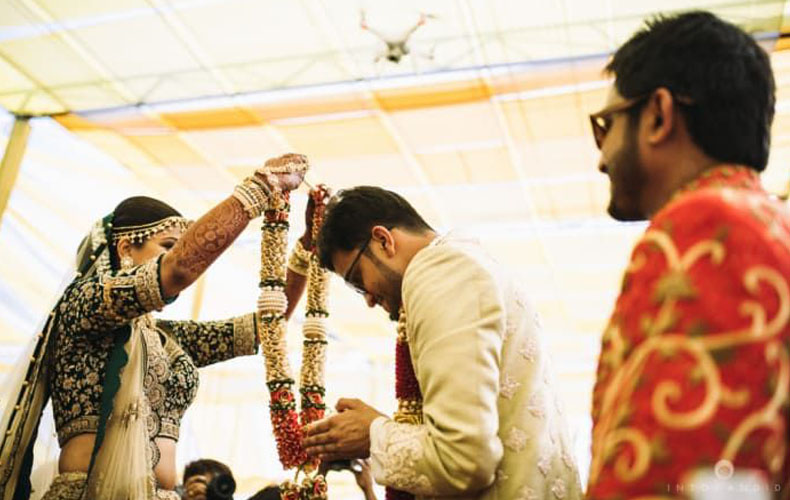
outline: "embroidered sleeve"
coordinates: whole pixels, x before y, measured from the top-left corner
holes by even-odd
[[[382,467],[375,473],[393,481],[395,489],[412,484],[421,492],[434,495],[455,495],[482,490],[494,482],[496,469],[503,455],[503,447],[499,438],[497,400],[500,375],[498,365],[504,328],[504,308],[492,277],[476,261],[457,250],[443,246],[423,250],[410,264],[404,279],[404,300],[409,338],[415,370],[423,396],[424,424],[415,430],[389,424],[382,426],[380,445],[385,452],[379,454]]]
[[[157,327],[161,328],[177,341],[199,367],[205,366],[239,356],[255,354],[258,346],[255,315],[251,313],[246,315],[222,321],[207,321],[203,322],[187,321],[157,320]]]
[[[371,469],[373,476],[377,483],[384,484],[402,491],[406,491],[419,495],[433,495],[434,491],[430,481],[426,475],[417,471],[418,462],[424,458],[423,447],[423,442],[427,437],[427,429],[425,425],[415,425],[396,423],[383,417],[379,417],[371,424],[370,431],[371,446],[370,451]]]
[[[86,332],[109,332],[144,314],[163,308],[165,303],[162,297],[159,281],[159,266],[162,258],[157,258],[131,269],[74,281],[65,291],[59,304],[60,326],[61,331],[67,334]]]
[[[611,321],[604,335],[593,399],[593,446],[588,496],[595,499],[633,498],[659,494],[669,497],[684,497],[690,485],[683,482],[701,472],[711,479],[734,470],[755,469],[766,475],[768,488],[783,487],[788,475],[788,448],[774,445],[788,442],[788,399],[790,384],[790,283],[790,230],[787,217],[771,209],[768,198],[758,193],[732,193],[694,193],[659,214],[635,247]]]

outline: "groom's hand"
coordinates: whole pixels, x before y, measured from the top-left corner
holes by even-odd
[[[304,443],[307,454],[312,457],[317,457],[324,462],[345,459],[368,458],[370,443],[369,429],[372,422],[377,418],[384,415],[368,405],[357,399],[340,399],[335,407],[338,413],[307,426],[305,430],[306,437]]]

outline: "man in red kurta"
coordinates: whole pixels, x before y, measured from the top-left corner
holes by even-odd
[[[745,32],[707,13],[697,12],[653,21],[619,49],[606,69],[616,77],[604,110],[591,116],[596,142],[601,151],[600,168],[611,180],[610,215],[620,220],[650,219],[650,225],[634,249],[611,320],[604,334],[593,398],[592,461],[587,495],[589,499],[686,498],[703,491],[716,499],[715,487],[731,495],[738,479],[759,478],[761,491],[744,491],[742,497],[790,498],[790,215],[785,204],[764,192],[758,176],[767,163],[774,106],[774,81],[766,54]]]

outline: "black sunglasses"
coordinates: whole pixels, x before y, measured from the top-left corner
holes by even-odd
[[[643,102],[652,96],[652,92],[616,103],[598,112],[589,115],[595,142],[598,149],[601,149],[604,140],[612,125],[614,115],[626,111]],[[694,100],[685,96],[679,95],[672,93],[674,101],[678,105],[690,106],[694,104]]]
[[[362,285],[356,283],[351,279],[361,257],[369,245],[372,238],[372,234],[362,246],[359,250],[345,274],[343,276],[344,282],[356,292],[364,296],[367,292]]]

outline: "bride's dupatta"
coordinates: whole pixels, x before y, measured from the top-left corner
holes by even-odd
[[[41,331],[28,345],[12,371],[3,383],[0,401],[2,408],[0,456],[0,500],[13,500],[30,498],[31,490],[30,474],[33,466],[33,450],[43,411],[49,399],[49,379],[52,366],[51,357],[54,349],[53,328],[57,316],[53,313],[46,321]]]
[[[84,498],[144,499],[152,497],[154,483],[147,450],[148,437],[145,427],[145,412],[150,411],[142,390],[142,379],[144,367],[144,347],[140,327],[151,318],[141,317],[114,332],[114,344],[106,369],[102,395],[99,424]],[[0,407],[2,411],[0,425],[0,500],[28,500],[32,492],[31,474],[34,461],[34,447],[44,409],[49,399],[58,320],[60,297],[39,332],[26,348],[0,389]],[[113,214],[96,222],[78,250],[76,275],[73,271],[65,282],[66,286],[79,278],[110,272],[108,242],[111,235]],[[58,298],[67,287],[62,286]],[[129,470],[138,471],[130,476]],[[38,486],[46,489],[49,484]]]

